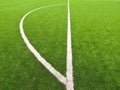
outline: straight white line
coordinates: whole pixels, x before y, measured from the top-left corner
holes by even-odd
[[[72,58],[72,47],[71,34],[71,27],[70,14],[70,1],[68,0],[68,27],[67,40],[67,76],[66,89],[69,90],[74,90],[73,76],[73,71]]]
[[[39,53],[32,45],[29,41],[24,32],[23,23],[26,17],[30,14],[38,10],[45,8],[57,6],[66,5],[64,4],[56,4],[54,5],[44,6],[33,10],[29,12],[23,16],[20,22],[20,32],[23,39],[28,48],[34,55],[38,60],[39,61],[54,75],[59,81],[65,85],[66,85],[66,77],[65,77],[59,72],[49,63],[42,57]]]

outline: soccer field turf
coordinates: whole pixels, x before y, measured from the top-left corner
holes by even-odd
[[[64,90],[67,88],[63,84],[58,81],[45,67],[40,63],[28,49],[25,44],[20,34],[19,24],[22,17],[28,12],[36,8],[49,5],[60,4],[66,4],[66,5],[46,8],[37,11],[27,16],[24,22],[24,30],[26,35],[32,44],[44,58],[62,74],[66,77],[66,63],[67,47],[67,1],[65,0],[8,0],[6,1],[0,0],[0,90]],[[71,22],[71,27],[73,58],[73,63],[74,89],[77,90],[120,90],[120,30],[120,0],[70,0]]]

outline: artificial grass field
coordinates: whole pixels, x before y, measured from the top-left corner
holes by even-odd
[[[71,17],[72,37],[73,55],[74,77],[75,90],[119,90],[120,88],[120,45],[120,1],[106,0],[108,1],[94,0],[70,0],[71,8]],[[8,0],[6,1],[0,0],[0,90],[65,90],[65,86],[58,81],[51,73],[49,73],[47,69],[43,67],[27,48],[22,39],[20,35],[19,27],[19,23],[22,17],[26,13],[31,10],[39,7],[54,4],[68,3],[66,0],[31,0]],[[63,5],[65,6],[60,6],[42,9],[37,11],[30,15],[25,19],[24,25],[25,33],[28,38],[33,45],[47,61],[51,63],[54,67],[64,75],[66,74],[66,66],[67,32],[67,5]]]
[[[75,82],[75,89],[78,90],[120,90],[120,54],[120,27],[120,2],[118,1],[93,1],[91,0],[87,1],[83,1],[73,0],[75,1],[71,1],[71,9],[72,29],[73,49],[74,72]]]

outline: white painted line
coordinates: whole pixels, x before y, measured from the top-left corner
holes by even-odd
[[[71,27],[70,14],[70,1],[68,0],[68,30],[67,34],[68,32],[67,37],[67,75],[66,88],[68,90],[74,90],[74,86],[73,77],[73,71],[72,58],[72,47],[71,34]]]
[[[54,5],[44,6],[33,10],[29,12],[23,16],[20,22],[20,32],[23,39],[28,48],[40,62],[54,75],[59,81],[65,85],[66,85],[66,77],[65,77],[59,72],[50,64],[44,59],[34,47],[33,45],[32,47],[32,45],[29,41],[24,32],[23,23],[26,17],[30,14],[38,10],[45,8],[57,6],[66,5],[64,4],[56,4]]]

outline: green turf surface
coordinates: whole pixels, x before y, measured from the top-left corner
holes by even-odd
[[[48,0],[44,1],[23,0],[19,1],[14,0],[10,0],[8,1],[0,1],[1,4],[0,5],[0,30],[0,90],[62,90],[60,89],[65,90],[65,86],[63,85],[40,64],[37,60],[29,51],[23,41],[20,35],[19,27],[19,23],[23,15],[29,11],[36,8],[47,5],[52,4],[60,3],[64,3],[66,2],[62,0],[56,1],[57,0],[52,1]],[[62,46],[65,48],[65,50],[63,50],[61,49],[58,53],[62,54],[61,52],[63,51],[63,55],[66,49],[64,43],[59,45],[60,46],[57,46],[58,41],[57,43],[53,43],[56,41],[51,40],[53,45],[53,51]],[[64,61],[61,67],[65,68],[65,61],[66,63],[65,54],[64,56],[60,56],[56,57],[57,58],[61,57],[60,58],[61,61]],[[56,63],[59,65],[57,61],[57,60],[54,57],[55,54],[58,54],[55,52],[53,53],[53,55],[51,51],[51,57],[49,54],[48,56],[52,58],[53,57],[53,61],[56,61],[54,64]],[[61,18],[67,13],[64,13],[67,8],[65,7],[64,6],[64,11],[57,12],[59,13]],[[53,34],[55,34],[57,38],[56,39],[57,41],[58,36],[63,36],[59,41],[62,41],[62,38],[67,37],[61,34],[64,32],[62,32],[57,36],[53,31]],[[38,21],[43,17],[42,17],[33,18],[33,22],[31,21],[33,24],[38,22],[36,22],[34,22],[34,19],[38,19]],[[53,11],[49,13],[49,11],[47,16],[49,16],[52,12],[56,13],[57,7],[54,11],[50,10],[53,8],[50,9],[48,10]],[[42,10],[42,11],[40,15],[46,17],[44,10]],[[37,27],[31,27],[30,31],[32,34],[33,29],[37,29]],[[39,49],[41,45],[45,46],[48,42],[44,44],[44,43],[38,45],[38,49]],[[48,52],[46,48],[48,46],[46,46],[42,52]],[[42,35],[42,32],[41,30],[40,35],[44,36],[45,39],[46,41],[45,34]],[[58,69],[63,72],[65,75],[65,70],[61,70],[61,68]],[[35,44],[40,43],[39,41],[40,39],[38,41],[37,39]],[[59,7],[58,9],[63,10],[63,7]],[[29,24],[24,27],[27,29],[27,28]],[[34,35],[36,36],[32,36],[30,39],[33,37],[33,38],[38,35]],[[63,27],[65,27],[64,23],[63,24],[62,28]],[[29,32],[26,32],[27,30],[24,31],[29,34]],[[63,31],[66,32],[64,28]],[[64,41],[65,43],[66,39],[64,39]],[[62,19],[62,20],[65,19],[68,17]],[[43,15],[42,13],[43,11],[44,13]],[[49,17],[48,20],[49,21],[50,21]],[[56,46],[58,47],[57,48],[54,47]],[[52,61],[51,59],[47,59],[50,60]],[[45,12],[47,10],[46,8]],[[29,16],[28,19],[30,19]],[[66,20],[62,21],[64,22]],[[47,21],[44,22],[47,23]],[[40,24],[39,22],[37,23],[39,24]],[[49,26],[51,26],[50,23]],[[61,29],[57,30],[60,31],[60,30]],[[51,37],[48,35],[47,35],[47,36]],[[56,19],[58,18],[53,18]],[[55,23],[54,21],[53,24]],[[48,32],[43,32],[46,33]],[[28,36],[29,39],[29,35]]]
[[[67,38],[67,20],[67,9],[66,5],[62,6],[58,6],[47,8],[40,10],[37,11],[27,17],[24,23],[24,26],[25,32],[28,38],[33,45],[45,59],[49,62],[59,71],[65,75],[66,75],[66,50],[67,44],[66,46]],[[58,11],[59,9],[59,13]],[[43,18],[40,18],[41,17]]]
[[[120,2],[111,0],[70,0],[71,8],[71,17],[72,35],[73,57],[74,74],[75,90],[119,90],[120,88],[120,45]],[[65,90],[65,86],[58,81],[53,75],[46,70],[30,52],[24,43],[20,35],[19,27],[19,23],[22,17],[26,13],[31,10],[39,7],[58,3],[67,3],[66,0],[31,0],[8,0],[6,1],[0,0],[0,90]],[[67,30],[67,6],[58,6],[39,10],[28,16],[25,20],[24,25],[25,33],[30,41],[46,60],[50,63],[59,71],[64,75],[66,74],[66,64]]]
[[[83,1],[73,0],[75,1],[71,1],[71,7],[72,29],[73,53],[74,67],[75,87],[76,90],[119,90],[120,88],[120,54],[120,30],[120,10],[119,12],[120,6],[120,2],[108,1],[88,1]]]

